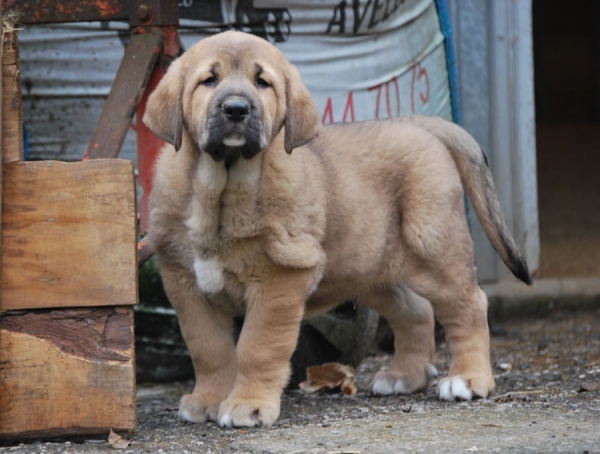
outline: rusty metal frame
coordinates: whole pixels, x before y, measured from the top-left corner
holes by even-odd
[[[20,23],[25,25],[46,24],[70,22],[105,21],[128,21],[132,27],[141,26],[151,26],[178,25],[179,16],[178,11],[178,2],[170,0],[24,0],[2,0],[4,14],[9,11],[18,13]]]
[[[19,22],[26,25],[68,22],[93,21],[128,20],[129,16],[129,11],[126,5],[127,0],[106,0],[102,1],[94,0],[3,0],[4,12],[11,11],[17,12],[19,16]]]

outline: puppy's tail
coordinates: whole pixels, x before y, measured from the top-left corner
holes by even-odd
[[[504,219],[500,206],[497,193],[486,158],[475,139],[462,128],[455,124],[439,118],[419,116],[407,117],[403,120],[419,126],[435,136],[449,149],[458,169],[463,184],[477,216],[487,236],[495,249],[514,276],[530,286],[532,283],[527,264],[517,247]]]

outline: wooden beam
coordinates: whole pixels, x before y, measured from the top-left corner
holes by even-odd
[[[3,156],[4,151],[3,140],[3,108],[0,108],[0,156]],[[2,167],[3,163],[3,159],[0,159],[0,207],[2,203],[3,170]],[[3,3],[0,3],[0,36],[3,37],[3,23],[2,19],[4,11]],[[0,77],[0,106],[3,106],[3,77]],[[0,48],[0,62],[3,62],[3,44]],[[2,306],[2,300],[1,285],[0,288],[0,309]],[[0,208],[0,230],[2,223],[2,211]],[[2,274],[1,261],[0,262],[0,283],[2,278]],[[1,239],[1,234],[0,237],[0,258],[2,254]],[[0,349],[2,348],[1,339],[0,340]]]
[[[130,305],[137,303],[137,223],[134,172],[131,161],[112,159],[67,163],[52,161],[4,163],[2,242],[1,266],[3,270],[1,291],[3,295],[0,311],[17,309]]]
[[[3,97],[2,98],[2,125],[3,143],[2,154],[4,162],[22,161],[24,152],[23,129],[22,100],[18,36],[18,32],[14,28],[13,20],[10,18],[3,18],[3,24],[5,28],[3,35],[2,78]]]

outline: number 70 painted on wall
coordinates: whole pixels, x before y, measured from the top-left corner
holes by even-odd
[[[427,68],[421,62],[416,64],[408,71],[383,83],[370,87],[366,90],[348,92],[345,100],[335,106],[333,96],[328,96],[323,109],[322,120],[323,124],[338,122],[351,122],[371,119],[390,118],[417,113],[428,113],[426,107],[431,97],[430,77]],[[337,95],[336,100],[341,99]],[[344,107],[340,110],[342,103]]]

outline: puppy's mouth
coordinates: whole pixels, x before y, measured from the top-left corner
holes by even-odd
[[[217,149],[210,155],[217,161],[225,160],[225,167],[228,169],[241,157],[249,160],[254,154],[249,155],[246,145],[247,139],[241,134],[235,132],[223,138],[221,147],[217,147]]]
[[[208,131],[208,140],[204,143],[202,148],[209,153],[213,160],[218,162],[225,161],[226,167],[228,167],[237,161],[240,157],[247,160],[251,159],[261,151],[260,140],[260,123],[254,119],[245,124],[236,124],[226,121],[218,117],[208,123],[207,127]]]
[[[242,135],[235,132],[223,138],[222,143],[227,147],[233,147],[231,148],[241,147],[245,145],[247,141],[245,137]]]

